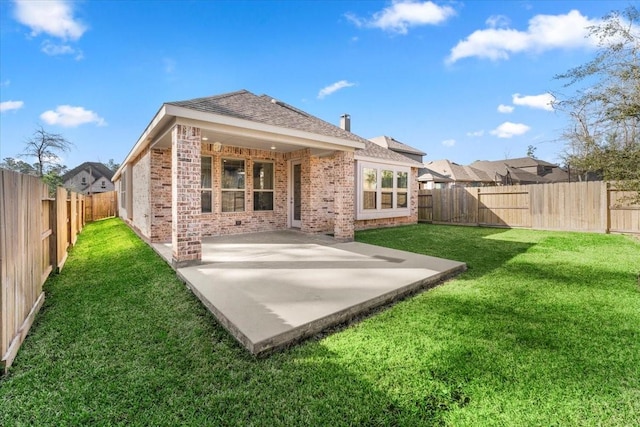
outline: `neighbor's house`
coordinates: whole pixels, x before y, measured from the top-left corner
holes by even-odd
[[[469,166],[494,176],[495,183],[499,185],[534,184],[543,183],[566,182],[570,181],[568,172],[562,169],[557,165],[542,160],[529,157],[524,157],[494,161],[475,161]]]
[[[420,150],[398,141],[391,137],[387,136],[381,136],[373,138],[369,140],[382,147],[386,148],[397,153],[405,156],[422,164],[423,160],[423,156],[427,154]]]
[[[64,187],[75,192],[86,194],[99,193],[113,191],[115,187],[112,179],[114,175],[113,171],[103,164],[98,162],[85,162],[64,174],[62,177]]]
[[[147,240],[153,242],[171,242],[174,266],[200,261],[202,237],[293,228],[303,232],[332,234],[336,239],[351,240],[356,229],[417,222],[417,174],[421,164],[351,133],[349,115],[344,115],[338,127],[266,95],[260,96],[244,90],[221,95],[163,104],[113,177],[120,196],[119,215]]]
[[[424,164],[419,173],[418,180],[423,189],[443,188],[464,187],[478,187],[495,185],[493,177],[481,170],[468,166],[460,165],[445,159],[441,160],[433,161]]]

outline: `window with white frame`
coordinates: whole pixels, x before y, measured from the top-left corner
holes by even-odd
[[[410,168],[405,166],[380,164],[358,161],[358,178],[357,182],[358,200],[356,219],[368,219],[397,217],[410,215],[409,202],[409,185]]]
[[[126,171],[122,171],[121,175],[120,184],[120,206],[124,209],[128,208],[127,207],[127,179],[128,179]]]
[[[201,213],[211,213],[213,205],[212,178],[213,169],[212,166],[212,157],[208,156],[202,156],[201,159]]]
[[[237,159],[222,159],[221,175],[221,208],[222,212],[241,212],[245,210],[245,161]]]
[[[274,164],[270,162],[253,162],[253,207],[254,211],[273,211],[274,197]]]

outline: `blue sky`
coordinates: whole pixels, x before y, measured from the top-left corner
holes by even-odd
[[[163,102],[176,101],[246,89],[258,94],[267,94],[338,125],[340,114],[350,113],[353,132],[369,139],[384,134],[427,152],[426,161],[446,158],[459,163],[524,156],[529,145],[535,146],[538,158],[559,162],[563,146],[560,136],[568,117],[549,106],[549,92],[569,93],[553,76],[592,59],[596,45],[586,37],[585,26],[596,24],[609,11],[622,9],[637,2],[597,1],[134,1],[0,1],[0,158],[17,156],[37,126],[62,135],[75,144],[71,152],[63,154],[61,162],[71,168],[85,161],[122,161]]]

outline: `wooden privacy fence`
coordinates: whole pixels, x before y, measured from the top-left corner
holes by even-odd
[[[117,191],[108,191],[110,192],[96,193],[89,195],[85,195],[85,218],[86,222],[96,221],[97,220],[117,216]]]
[[[632,193],[616,190],[610,183],[600,182],[578,182],[574,183],[563,183],[473,188],[456,188],[419,190],[419,221],[436,223],[504,227],[522,227],[543,230],[553,230],[626,233],[640,234],[640,205],[631,204],[627,199]]]
[[[58,188],[54,198],[50,198],[48,187],[38,178],[0,169],[0,356],[0,370],[5,371],[12,363],[36,315],[44,301],[43,284],[52,271],[61,269],[66,259],[68,246],[75,244],[77,235],[84,226],[84,196],[74,193],[68,194],[66,189]]]

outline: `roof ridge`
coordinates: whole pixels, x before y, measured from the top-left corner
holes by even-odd
[[[165,102],[165,104],[172,104],[190,102],[197,102],[205,100],[221,99],[242,94],[247,93],[257,96],[244,88],[239,90],[225,93],[221,94],[194,98],[190,99]]]

